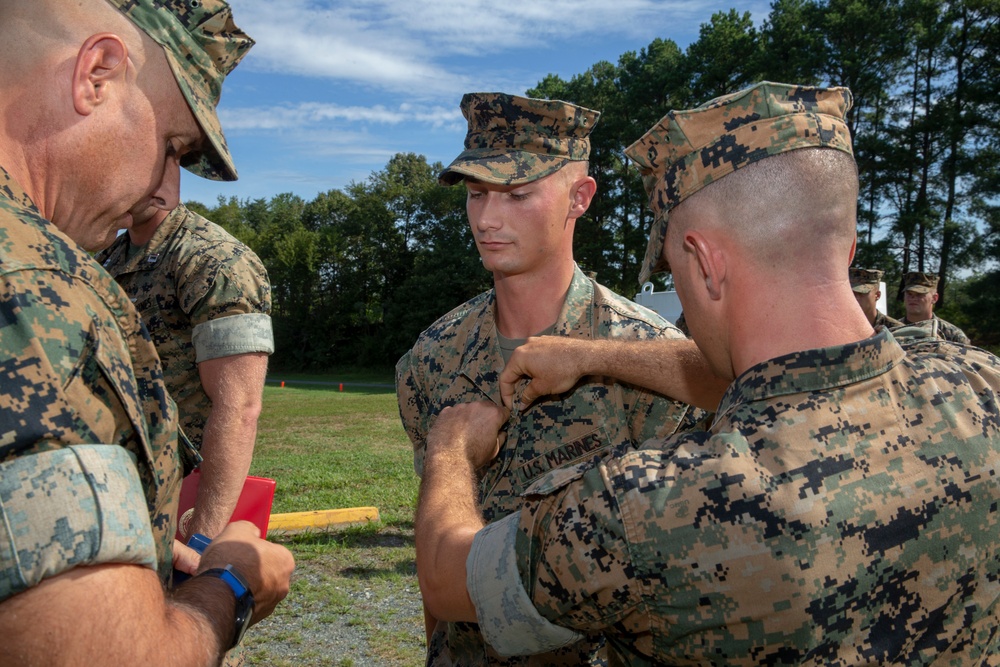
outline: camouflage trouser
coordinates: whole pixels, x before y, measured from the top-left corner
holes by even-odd
[[[238,646],[227,653],[222,663],[221,662],[222,667],[243,667],[247,664],[246,659],[246,653],[242,646]]]
[[[428,645],[426,667],[604,667],[608,664],[604,644],[604,638],[600,636],[591,637],[572,645],[541,655],[505,657],[498,655],[484,640],[478,625],[470,623],[446,623],[439,620]]]

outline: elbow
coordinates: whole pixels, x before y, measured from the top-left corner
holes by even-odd
[[[475,614],[466,590],[463,573],[453,573],[453,576],[445,580],[432,575],[423,575],[418,572],[418,578],[424,606],[428,613],[436,619],[447,622],[470,621],[476,621]]]
[[[416,562],[418,583],[425,608],[435,618],[441,620],[448,620],[448,606],[447,602],[449,583],[453,584],[456,573],[452,572],[452,577],[448,576],[447,568],[441,567],[438,560],[436,549],[418,541]]]
[[[418,567],[418,580],[424,606],[428,613],[436,619],[447,621],[448,611],[441,594],[441,589],[433,575],[426,573],[425,569]]]
[[[425,608],[434,618],[444,621],[476,621],[476,615],[467,587],[466,561],[475,531],[461,531],[456,545],[455,535],[434,545],[418,541],[417,550],[417,570],[418,580]]]

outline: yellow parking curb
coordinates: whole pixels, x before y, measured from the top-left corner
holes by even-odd
[[[337,509],[276,514],[271,515],[268,525],[268,531],[282,531],[287,532],[314,529],[324,529],[349,524],[380,520],[377,507],[358,507]]]

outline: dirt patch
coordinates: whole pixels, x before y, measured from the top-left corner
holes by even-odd
[[[422,664],[425,652],[422,606],[415,570],[412,527],[384,527],[373,533],[331,533],[279,538],[296,555],[297,565],[290,594],[273,615],[250,630],[245,637],[248,664],[272,667],[353,666],[410,666]]]

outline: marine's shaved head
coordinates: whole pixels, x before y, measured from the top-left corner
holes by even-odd
[[[6,65],[0,73],[0,80],[16,74],[8,64],[28,64],[41,57],[47,58],[67,52],[75,52],[86,38],[94,34],[109,32],[121,36],[128,46],[133,59],[145,59],[146,49],[157,45],[127,18],[105,0],[5,0],[0,6],[0,56]]]
[[[838,150],[823,148],[805,148],[770,157],[733,172],[692,195],[671,212],[670,225],[692,225],[708,219],[725,226],[726,233],[741,245],[747,259],[768,270],[787,270],[800,276],[804,270],[814,271],[821,265],[832,262],[836,271],[842,274],[855,239],[858,182],[855,163],[851,155]]]

